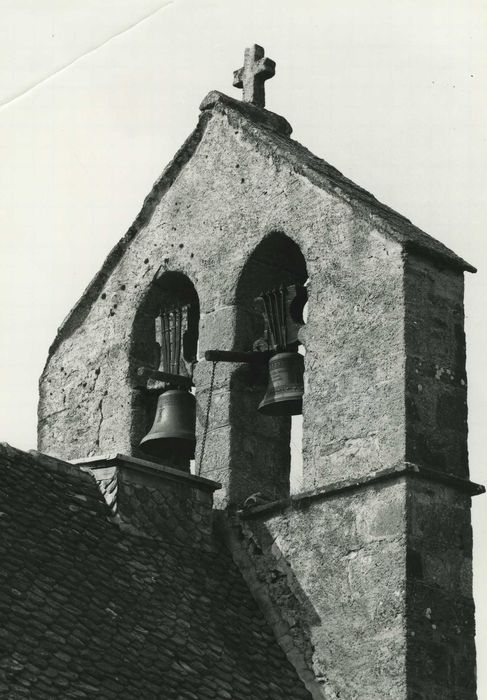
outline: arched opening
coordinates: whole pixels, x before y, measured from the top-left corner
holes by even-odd
[[[157,274],[135,316],[131,337],[130,365],[134,388],[132,403],[132,421],[130,434],[132,453],[136,456],[188,471],[193,454],[189,439],[167,438],[163,456],[148,449],[148,444],[141,445],[141,441],[153,427],[160,396],[164,390],[174,390],[179,387],[188,391],[197,357],[199,317],[200,313],[198,294],[191,280],[181,272],[163,271]],[[163,381],[159,378],[150,376],[140,379],[140,368],[163,372],[183,378],[183,381]]]
[[[290,474],[292,462],[300,470],[302,463],[299,429],[293,431],[294,442],[299,438],[298,450],[291,448],[291,430],[293,419],[299,424],[299,418],[288,415],[263,415],[258,409],[268,388],[268,370],[266,365],[241,365],[232,375],[231,386],[231,454],[230,501],[237,503],[256,492],[261,492],[264,497],[273,500],[287,496],[290,491]],[[235,347],[242,350],[269,349],[265,317],[256,301],[264,293],[294,286],[302,290],[308,278],[305,259],[298,245],[284,233],[274,232],[264,238],[249,257],[241,272],[236,291],[236,314]],[[299,341],[291,333],[289,348],[298,352]]]

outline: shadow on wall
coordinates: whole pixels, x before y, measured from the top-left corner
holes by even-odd
[[[290,441],[291,437],[291,416],[264,416],[257,409],[265,393],[268,379],[267,367],[240,365],[233,373],[230,386],[230,413],[231,433],[229,501],[235,505],[242,504],[249,495],[260,491],[269,501],[289,496],[289,480],[291,457]],[[293,284],[304,285],[308,277],[305,259],[298,245],[284,233],[274,232],[265,237],[248,258],[241,272],[236,289],[236,325],[234,349],[250,351],[263,336],[264,326],[262,315],[256,308],[255,299],[263,293],[279,287]]]

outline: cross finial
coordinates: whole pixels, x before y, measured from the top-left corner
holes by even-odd
[[[233,86],[239,88],[243,88],[243,101],[251,103],[259,107],[265,108],[265,93],[264,84],[265,80],[274,76],[275,72],[275,62],[264,56],[265,52],[261,46],[255,44],[251,47],[245,49],[244,60],[244,66],[234,72]]]

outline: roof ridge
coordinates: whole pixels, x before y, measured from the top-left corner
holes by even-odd
[[[25,451],[15,447],[6,442],[0,442],[0,458],[4,457],[9,460],[18,459],[25,460],[32,464],[43,468],[50,472],[68,475],[87,483],[96,481],[89,471],[73,465],[66,461],[56,457],[34,450]]]

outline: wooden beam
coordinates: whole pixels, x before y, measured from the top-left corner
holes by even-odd
[[[146,382],[149,379],[156,380],[183,388],[189,388],[194,385],[191,378],[186,376],[169,373],[145,367],[140,367],[137,372],[138,377]]]
[[[245,352],[216,350],[209,350],[205,352],[205,357],[206,361],[217,362],[244,363],[257,364],[263,364],[267,362],[270,356],[275,353],[263,352]]]

